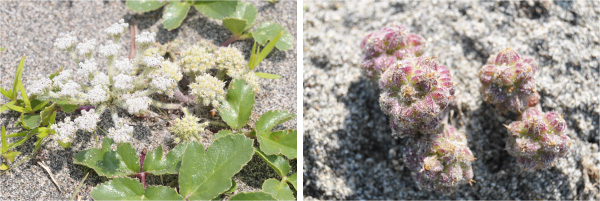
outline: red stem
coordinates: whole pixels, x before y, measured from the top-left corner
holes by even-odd
[[[81,106],[77,109],[75,110],[78,111],[84,110],[89,111],[91,109],[95,109],[95,106]]]
[[[241,35],[233,35],[231,38],[221,44],[220,46],[223,47],[229,46],[230,44],[238,40],[239,38],[240,40]]]

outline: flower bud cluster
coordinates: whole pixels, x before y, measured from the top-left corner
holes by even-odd
[[[483,66],[478,75],[479,79],[482,82],[481,93],[485,101],[496,106],[501,111],[507,110],[513,112],[520,112],[528,107],[538,104],[539,95],[536,92],[536,88],[533,74],[537,71],[538,66],[536,61],[529,57],[521,56],[514,50],[507,48],[496,55],[492,55],[488,60],[487,64]]]
[[[50,126],[50,130],[51,129],[55,131],[55,137],[59,142],[64,148],[68,148],[73,140],[74,137],[77,130],[77,127],[75,122],[71,121],[71,117],[67,117],[61,122],[57,123]]]
[[[191,94],[197,98],[197,102],[202,103],[207,106],[212,104],[213,107],[218,108],[221,102],[225,100],[225,90],[224,92],[225,83],[222,81],[208,74],[202,74],[204,75],[197,76],[194,83],[190,84]]]
[[[175,143],[180,143],[178,142],[184,141],[188,142],[201,140],[201,136],[200,134],[205,132],[205,128],[209,125],[209,122],[197,123],[201,120],[197,117],[189,114],[187,109],[183,108],[184,117],[175,120],[175,122],[172,127],[170,127],[171,132],[173,132],[176,136]]]
[[[115,143],[123,143],[130,142],[133,135],[134,129],[134,127],[124,123],[122,119],[119,119],[118,124],[119,125],[115,125],[115,127],[109,129],[108,136],[109,137],[114,140]]]
[[[563,132],[566,130],[566,122],[557,112],[549,112],[545,113],[534,107],[532,107],[523,112],[520,121],[513,122],[508,126],[509,134],[506,145],[506,149],[509,154],[517,158],[517,161],[522,168],[528,170],[538,170],[548,168],[560,157],[564,156],[568,153],[571,142],[570,138]]]
[[[361,63],[361,67],[365,72],[367,77],[374,80],[378,79],[379,75],[385,71],[390,66],[394,64],[397,60],[401,60],[408,57],[419,56],[423,53],[424,39],[417,35],[410,33],[401,25],[394,25],[396,26],[385,27],[378,31],[371,33],[364,38],[361,43],[361,49],[363,54],[363,58]]]
[[[454,127],[447,125],[441,134],[435,135],[431,138],[423,139],[419,137],[410,138],[404,148],[404,160],[408,168],[416,173],[415,178],[420,187],[429,190],[437,190],[446,193],[450,193],[457,189],[460,185],[473,182],[473,171],[470,163],[476,159],[468,147],[465,134],[456,131]]]

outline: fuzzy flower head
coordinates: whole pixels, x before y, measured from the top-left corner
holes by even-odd
[[[183,140],[187,142],[199,140],[201,139],[201,135],[198,135],[205,132],[205,128],[210,124],[207,122],[201,123],[197,123],[201,120],[197,117],[189,114],[186,108],[182,108],[185,116],[181,118],[175,120],[175,122],[172,127],[170,127],[171,132],[173,132],[176,136],[175,142],[178,143]]]
[[[78,75],[86,78],[90,76],[97,71],[97,65],[96,61],[92,58],[92,59],[87,60],[84,62],[80,62],[79,64],[79,68],[77,72]]]
[[[132,94],[127,94],[123,96],[124,98],[124,105],[127,110],[130,114],[139,115],[144,115],[148,113],[149,106],[152,102],[152,101],[149,97],[145,96],[141,96],[140,94],[136,93]]]
[[[113,78],[114,82],[113,87],[116,89],[124,91],[129,91],[133,89],[134,87],[134,85],[132,83],[134,79],[134,77],[129,75],[123,74],[119,74]]]
[[[394,64],[398,60],[402,60],[408,57],[418,57],[423,53],[424,43],[425,42],[423,38],[417,35],[410,33],[401,25],[394,25],[396,26],[385,27],[378,31],[371,33],[364,38],[361,43],[361,49],[363,53],[363,58],[361,64],[361,68],[365,71],[368,78],[375,80],[390,66]]]
[[[109,77],[105,74],[102,72],[98,72],[100,73],[95,74],[93,80],[92,78],[91,84],[94,86],[100,85],[104,86],[108,86],[109,84]]]
[[[540,96],[536,92],[535,80],[533,76],[538,67],[537,62],[531,58],[522,56],[512,49],[508,48],[489,58],[487,63],[478,73],[479,79],[482,84],[481,93],[487,103],[493,104],[501,111],[505,111],[520,112],[531,106],[537,105]]]
[[[131,60],[127,58],[122,58],[120,59],[115,61],[115,68],[121,73],[130,75],[134,73],[136,69]]]
[[[225,69],[228,71],[228,75],[232,72],[244,72],[247,68],[245,59],[241,52],[237,48],[231,47],[221,47],[217,49],[215,54],[216,58],[212,58],[215,60],[217,69]]]
[[[425,134],[439,133],[441,117],[444,111],[453,99],[454,91],[454,86],[451,80],[449,71],[446,67],[435,62],[432,58],[420,57],[413,57],[397,62],[394,66],[390,66],[381,76],[379,83],[380,89],[382,90],[379,102],[382,109],[385,113],[391,116],[390,123],[395,135],[401,137],[410,136],[418,133]]]
[[[62,143],[61,146],[66,147],[62,144],[66,144],[70,146],[70,144],[73,140],[75,134],[77,130],[77,126],[76,126],[75,122],[72,122],[70,117],[66,117],[63,122],[61,122],[51,125],[50,128],[51,129],[55,131],[55,138]]]
[[[137,35],[135,40],[138,45],[142,47],[151,45],[155,42],[155,38],[156,34],[157,33],[145,31],[138,35]]]
[[[97,122],[99,121],[99,115],[95,114],[95,109],[88,110],[90,111],[82,110],[81,113],[82,115],[76,118],[74,121],[77,126],[78,129],[83,130],[89,132],[91,132],[95,130]]]
[[[127,124],[124,124],[122,119],[119,120],[119,125],[115,125],[115,127],[109,129],[108,137],[109,137],[114,140],[114,142],[119,144],[123,143],[130,142],[132,138],[134,130],[134,127]]]
[[[80,93],[81,87],[79,84],[71,80],[70,80],[65,84],[63,85],[61,91],[59,92],[60,96],[65,97],[75,97]]]
[[[86,39],[84,42],[79,43],[76,47],[78,53],[82,55],[83,55],[91,56],[91,52],[92,54],[95,47],[96,47],[97,43],[95,39],[91,39],[91,40]]]
[[[71,78],[73,71],[70,69],[65,69],[67,70],[62,70],[59,74],[52,79],[52,86],[55,87],[61,87],[68,82]]]
[[[61,33],[59,38],[56,39],[54,43],[54,46],[60,50],[64,51],[69,50],[71,50],[75,45],[77,41],[77,39],[74,35],[73,37],[73,33]]]
[[[155,68],[159,67],[164,60],[165,59],[161,56],[157,54],[152,56],[147,56],[143,57],[142,61],[146,66],[151,68]]]
[[[446,194],[453,192],[461,185],[472,182],[473,174],[471,163],[475,158],[468,146],[466,136],[462,133],[456,131],[454,127],[447,125],[443,132],[432,135],[430,139],[426,136],[418,136],[413,138],[409,138],[403,152],[404,154],[404,161],[408,168],[415,172],[415,180],[421,188],[429,190],[436,190]]]
[[[557,112],[549,112],[545,113],[534,107],[524,111],[521,117],[521,121],[516,121],[507,126],[510,135],[507,139],[506,148],[509,154],[517,158],[517,161],[522,168],[526,170],[538,170],[545,169],[551,166],[558,158],[563,157],[569,152],[569,148],[571,144],[571,140],[564,132],[567,126],[565,120]]]
[[[109,57],[117,55],[121,47],[119,44],[117,44],[110,42],[112,43],[110,43],[106,45],[101,45],[99,48],[99,52],[102,56],[107,57]]]
[[[97,85],[92,88],[92,89],[88,91],[87,95],[87,99],[91,104],[96,105],[97,105],[108,100],[109,97],[106,91],[102,85]]]
[[[221,102],[225,100],[225,90],[224,92],[225,83],[222,81],[208,74],[204,74],[196,77],[196,81],[190,85],[192,94],[197,97],[197,101],[202,103],[207,106],[211,104],[213,107],[218,108]]]
[[[40,75],[36,76],[41,78],[31,81],[28,86],[27,89],[28,93],[29,93],[32,95],[41,95],[46,93],[51,88],[52,82],[53,81],[48,78],[44,77]]]
[[[202,46],[194,45],[182,51],[180,60],[182,63],[183,71],[186,73],[205,73],[210,69],[216,67],[216,61],[214,58],[213,51],[215,47],[211,48]]]
[[[248,71],[248,72],[242,75],[241,79],[245,81],[247,83],[252,86],[254,92],[256,93],[260,92],[261,88],[258,82],[258,77],[255,73],[254,71]]]
[[[107,34],[112,37],[117,38],[121,36],[125,32],[128,27],[129,23],[125,23],[124,19],[120,19],[119,22],[111,25],[103,31]]]
[[[168,76],[162,75],[153,75],[152,78],[151,85],[153,88],[158,90],[158,91],[171,97],[175,94],[174,93],[173,89],[177,86],[177,82],[173,79]]]

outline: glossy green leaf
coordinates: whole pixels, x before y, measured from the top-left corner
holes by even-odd
[[[261,45],[265,45],[267,41],[273,40],[280,32],[283,32],[280,39],[275,45],[276,48],[282,51],[285,51],[291,48],[293,44],[293,38],[289,32],[281,25],[273,22],[267,22],[258,26],[252,33],[253,38]]]
[[[238,2],[238,3],[235,10],[231,15],[230,17],[232,18],[243,19],[247,21],[247,23],[245,27],[243,27],[243,31],[245,31],[251,28],[255,21],[257,16],[257,10],[253,3],[247,2]]]
[[[181,156],[182,156],[186,146],[186,142],[178,145],[163,157],[163,149],[161,145],[153,151],[148,153],[145,158],[143,167],[143,171],[156,175],[169,174],[177,174],[181,166]]]
[[[223,193],[232,193],[236,191],[237,191],[237,182],[234,182],[236,181],[232,179],[232,181],[231,179],[232,185],[229,190],[228,190]]]
[[[242,35],[245,30],[245,26],[246,27],[248,23],[247,20],[243,19],[240,19],[228,17],[223,19],[223,25],[234,33],[234,35]]]
[[[137,12],[146,12],[150,11],[155,10],[163,6],[167,3],[169,3],[167,1],[151,0],[127,0],[126,2],[126,6],[130,9]]]
[[[143,188],[143,184],[136,180],[131,178],[116,178],[100,185],[99,185],[92,190],[91,195],[94,200],[183,200],[183,198],[177,193],[175,189],[163,186],[149,186],[145,189]]]
[[[239,193],[231,197],[230,200],[276,200],[274,196],[268,193],[262,192],[251,192],[247,193]]]
[[[21,83],[21,78],[24,66],[25,58],[25,56],[23,56],[18,66],[13,84],[13,90],[12,88],[13,96],[11,97],[15,98],[12,100],[14,100],[18,97],[19,87],[19,83]]]
[[[180,26],[182,22],[185,18],[186,17],[191,5],[183,2],[174,1],[167,5],[166,7],[163,14],[163,24],[164,28],[170,31]]]
[[[295,173],[293,174],[288,177],[287,178],[287,182],[291,184],[294,188],[295,189],[297,190],[297,173]]]
[[[57,106],[59,106],[63,112],[67,113],[71,113],[77,110],[80,107],[77,105],[71,104],[67,102],[61,101],[57,101]]]
[[[10,151],[1,155],[8,160],[8,161],[12,163],[12,161],[13,163],[15,159],[19,154],[20,156],[21,152],[15,151]]]
[[[208,17],[215,19],[220,20],[231,15],[231,14],[235,12],[238,2],[236,1],[198,1],[194,2],[194,7],[199,11]]]
[[[274,154],[282,154],[291,159],[296,158],[297,152],[297,130],[283,130],[281,131],[277,131],[268,133],[258,134],[257,138],[260,144],[260,148],[264,153],[269,155]]]
[[[35,128],[39,126],[42,120],[40,115],[38,114],[25,114],[23,120],[23,125],[26,129],[30,130]]]
[[[291,167],[288,160],[284,157],[280,155],[267,155],[263,152],[257,149],[255,151],[259,157],[265,161],[270,167],[274,169],[274,170],[281,178],[285,178],[291,171]]]
[[[135,150],[128,142],[117,146],[117,151],[113,151],[111,147],[114,143],[114,141],[106,136],[102,144],[102,149],[94,148],[78,152],[74,158],[74,164],[82,165],[93,169],[101,176],[105,176],[110,178],[122,176],[126,176],[136,174],[139,170],[139,157],[135,154]],[[126,164],[125,159],[130,160]],[[137,167],[133,164],[137,162]]]
[[[295,115],[287,112],[285,111],[273,110],[267,112],[261,116],[255,125],[258,136],[259,135],[271,132],[272,129],[276,126],[292,119],[296,116]]]
[[[233,134],[233,131],[229,130],[222,130],[220,131],[212,137],[212,140],[213,142],[221,137],[228,135]]]
[[[287,183],[284,181],[279,181],[275,179],[271,178],[272,179],[268,179],[263,183],[262,188],[263,191],[272,195],[278,200],[295,200],[295,198],[292,191],[289,187]]]
[[[254,93],[251,85],[248,84],[243,80],[238,79],[233,81],[230,85],[226,95],[226,100],[221,105],[218,110],[221,116],[226,123],[233,129],[238,129],[242,127],[246,124],[249,119],[255,102],[254,97]]]
[[[180,192],[184,198],[192,200],[209,200],[214,198],[226,191],[232,186],[231,179],[245,164],[249,162],[253,154],[253,141],[242,135],[228,135],[217,139],[205,152],[202,145],[196,142],[190,143],[184,152],[179,177]]]
[[[261,78],[268,79],[277,79],[281,78],[281,76],[274,74],[259,72],[255,72],[256,76]]]

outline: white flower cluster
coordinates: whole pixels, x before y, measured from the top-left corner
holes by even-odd
[[[160,66],[164,59],[162,56],[158,55],[153,55],[155,56],[145,56],[143,59],[144,64],[148,67],[155,68],[159,66]]]
[[[108,57],[117,55],[120,49],[120,46],[121,45],[110,42],[112,43],[110,43],[106,45],[101,45],[99,48],[99,53],[103,56]]]
[[[39,79],[31,81],[28,84],[27,91],[32,95],[39,95],[44,94],[47,90],[51,88],[52,82],[53,81],[48,78],[44,77],[40,75],[37,77],[41,77]]]
[[[127,29],[129,24],[124,22],[124,19],[120,19],[118,23],[113,24],[104,30],[104,32],[110,36],[115,37],[120,37]]]
[[[211,104],[213,107],[218,108],[221,102],[225,100],[225,90],[224,92],[225,83],[222,81],[208,74],[204,74],[196,77],[196,82],[190,84],[191,92],[193,95],[197,97],[198,101],[202,101],[203,104],[207,106]]]
[[[52,79],[52,86],[55,87],[61,87],[65,84],[71,79],[72,73],[73,71],[69,69],[68,69],[61,71],[59,74]]]
[[[63,143],[68,143],[72,142],[75,134],[77,130],[75,123],[71,121],[70,117],[66,117],[63,122],[61,122],[51,125],[50,129],[54,130],[56,133],[56,138]]]
[[[94,77],[91,82],[92,85],[95,86],[99,85],[104,86],[108,86],[110,84],[109,81],[109,77],[105,74],[102,72],[100,72],[96,74],[95,73]]]
[[[173,96],[175,88],[178,86],[177,83],[179,81],[183,78],[179,65],[173,62],[169,61],[163,61],[160,68],[155,69],[150,75],[152,77],[151,86],[158,91],[171,97]]]
[[[109,129],[108,137],[109,137],[114,140],[115,143],[123,143],[130,142],[134,131],[134,127],[130,126],[127,124],[122,123],[122,120],[120,120],[120,125],[115,125],[115,127]]]
[[[80,93],[81,87],[79,84],[71,80],[70,80],[65,84],[63,85],[61,91],[58,93],[63,97],[69,97],[73,98],[77,96]]]
[[[124,74],[120,74],[114,77],[114,79],[113,88],[124,91],[129,91],[133,89],[134,87],[134,85],[132,83],[134,79],[134,77],[129,75]]]
[[[145,31],[138,35],[137,35],[135,40],[138,45],[142,47],[151,45],[155,42],[155,38],[156,34],[157,33]]]
[[[184,73],[205,73],[210,69],[216,67],[216,61],[213,56],[212,52],[216,47],[211,48],[210,46],[208,47],[194,45],[182,51],[181,56],[181,60]]]
[[[54,46],[61,50],[66,51],[64,50],[69,50],[74,46],[77,41],[77,39],[74,35],[73,37],[73,33],[61,33],[60,36],[62,37],[57,38],[54,43]]]
[[[79,54],[83,55],[87,55],[90,56],[97,44],[95,39],[90,39],[92,40],[85,39],[85,41],[77,45],[76,48]]]
[[[142,115],[148,112],[149,106],[152,102],[152,101],[149,97],[145,96],[141,96],[140,94],[136,93],[132,94],[128,94],[124,95],[125,103],[125,108],[127,108],[128,112],[132,114],[138,115]]]
[[[87,98],[88,101],[92,104],[97,105],[108,100],[109,97],[106,91],[102,85],[95,85],[92,89],[88,91]]]
[[[77,74],[80,76],[86,77],[86,78],[90,76],[97,71],[97,64],[93,58],[90,59],[84,62],[80,62],[79,65],[80,68],[78,69]]]
[[[95,130],[97,122],[99,121],[99,115],[95,114],[95,109],[90,109],[89,111],[83,110],[81,111],[82,115],[75,119],[74,121],[77,126],[78,129],[83,130],[89,132],[91,132]]]
[[[122,58],[120,59],[115,61],[115,68],[124,74],[132,74],[134,73],[136,69],[133,63],[130,59],[126,58]]]

